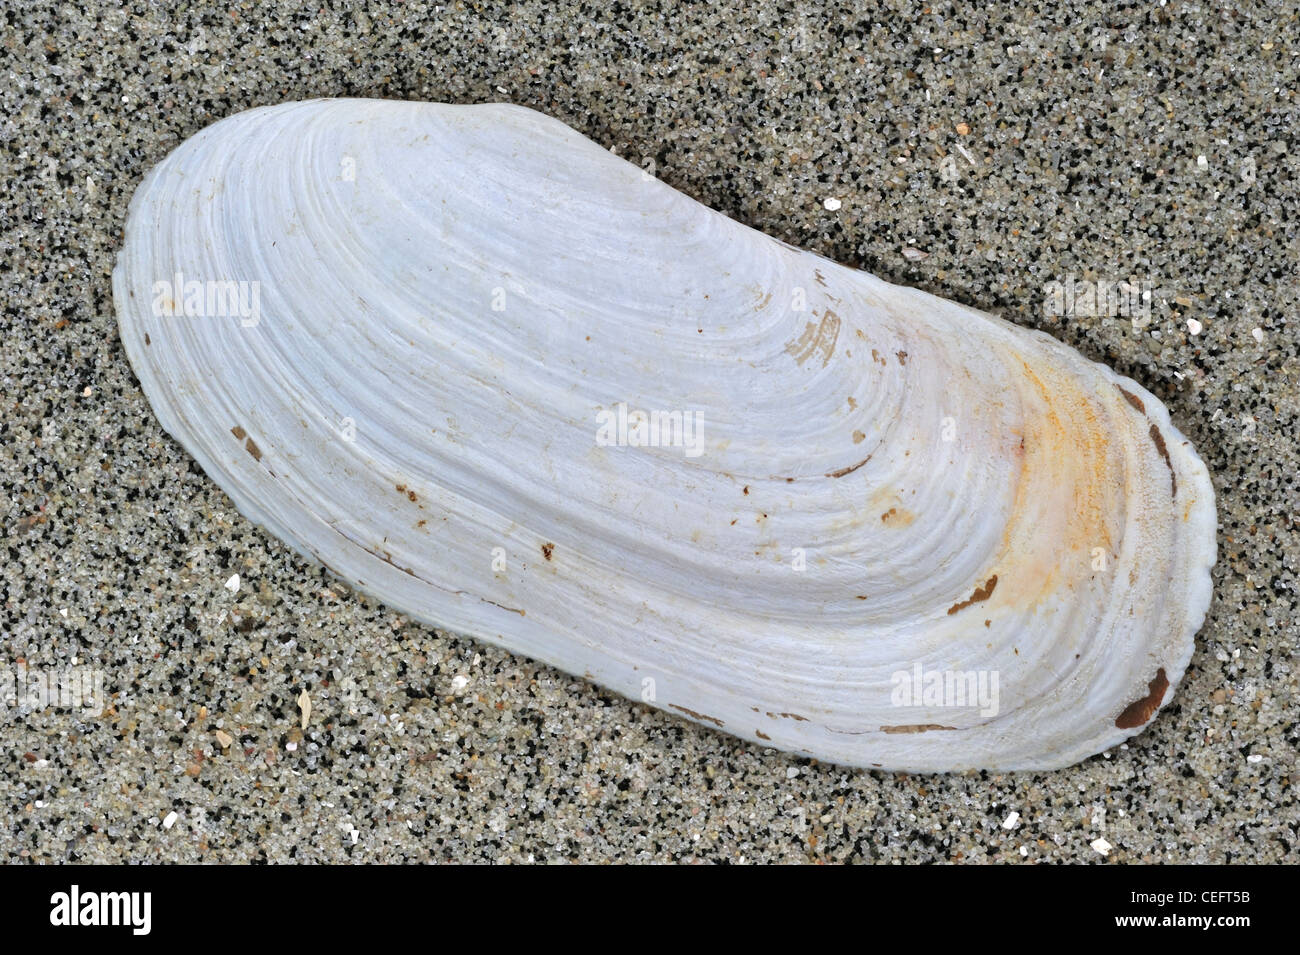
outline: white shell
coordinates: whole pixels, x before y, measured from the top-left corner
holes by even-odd
[[[557,122],[525,108],[331,99],[250,110],[193,136],[151,172],[135,196],[113,285],[123,344],[159,420],[252,520],[347,581],[414,618],[534,657],[671,712],[765,745],[849,765],[915,771],[1064,767],[1134,735],[1173,694],[1210,599],[1216,520],[1208,472],[1152,394],[1043,334],[795,249],[707,209]],[[635,447],[637,412],[678,412],[698,430]]]

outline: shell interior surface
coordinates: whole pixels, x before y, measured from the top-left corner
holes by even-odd
[[[917,290],[898,287],[757,233],[675,191],[555,120],[521,107],[322,99],[255,109],[219,122],[187,140],[149,174],[134,198],[113,283],[123,345],[158,419],[251,520],[351,584],[416,619],[536,658],[692,721],[765,745],[847,765],[913,771],[1063,767],[1136,734],[1173,695],[1210,600],[1216,521],[1209,473],[1154,395],[1049,337]]]

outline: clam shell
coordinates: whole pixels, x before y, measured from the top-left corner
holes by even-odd
[[[1208,472],[1154,395],[1043,334],[795,249],[711,211],[546,116],[517,107],[327,99],[249,110],[194,135],[152,170],[134,197],[113,284],[122,342],[157,417],[248,518],[348,582],[411,617],[536,658],[692,721],[765,745],[851,766],[917,771],[1064,767],[1137,733],[1174,694],[1210,600],[1216,519]]]

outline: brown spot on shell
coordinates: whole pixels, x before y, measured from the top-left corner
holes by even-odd
[[[905,527],[910,525],[915,519],[915,514],[907,509],[901,509],[895,506],[891,506],[887,512],[881,514],[881,521],[886,524],[893,527]]]
[[[998,575],[992,575],[982,587],[977,587],[970,598],[954,605],[948,609],[947,614],[951,615],[976,603],[987,600],[992,594],[998,581]]]
[[[1158,451],[1162,456],[1170,472],[1171,480],[1171,496],[1176,498],[1177,492],[1176,474],[1163,436],[1156,425],[1152,424],[1150,428],[1150,435]]]
[[[907,724],[905,725],[881,726],[880,730],[887,734],[910,734],[944,730],[955,730],[955,727],[938,724]]]
[[[145,332],[144,342],[147,346],[151,345],[151,340],[149,334]]]
[[[236,425],[230,429],[232,435],[236,437],[236,439],[242,441],[246,436],[245,430],[240,426]]]
[[[869,454],[866,458],[854,465],[827,473],[825,476],[829,478],[837,478],[842,477],[855,471],[863,466],[872,458]]]
[[[1170,684],[1163,667],[1158,669],[1154,679],[1148,684],[1149,692],[1147,696],[1128,705],[1115,720],[1115,727],[1123,729],[1135,728],[1144,724],[1153,716],[1163,700]]]
[[[764,740],[769,740],[772,738],[761,731],[756,729],[755,732],[758,737]]]
[[[833,355],[838,334],[842,323],[839,317],[832,311],[826,309],[817,325],[806,323],[804,331],[796,338],[787,343],[785,351],[792,355],[798,365],[802,366],[810,358],[820,354],[823,367],[828,364]]]
[[[1136,395],[1122,387],[1117,385],[1116,387],[1127,401],[1137,410],[1142,413],[1145,413],[1145,406],[1141,399]]]
[[[245,449],[255,460],[260,461],[262,456],[262,452],[255,442],[250,438],[245,439]]]
[[[670,708],[677,710],[697,720],[711,723],[721,728],[725,726],[724,722],[718,719],[675,704],[669,704]]]
[[[551,562],[554,548],[554,544],[550,542],[541,543],[541,550],[545,559]]]
[[[909,354],[905,351],[900,350],[896,352],[897,356],[901,365],[905,365]]]

